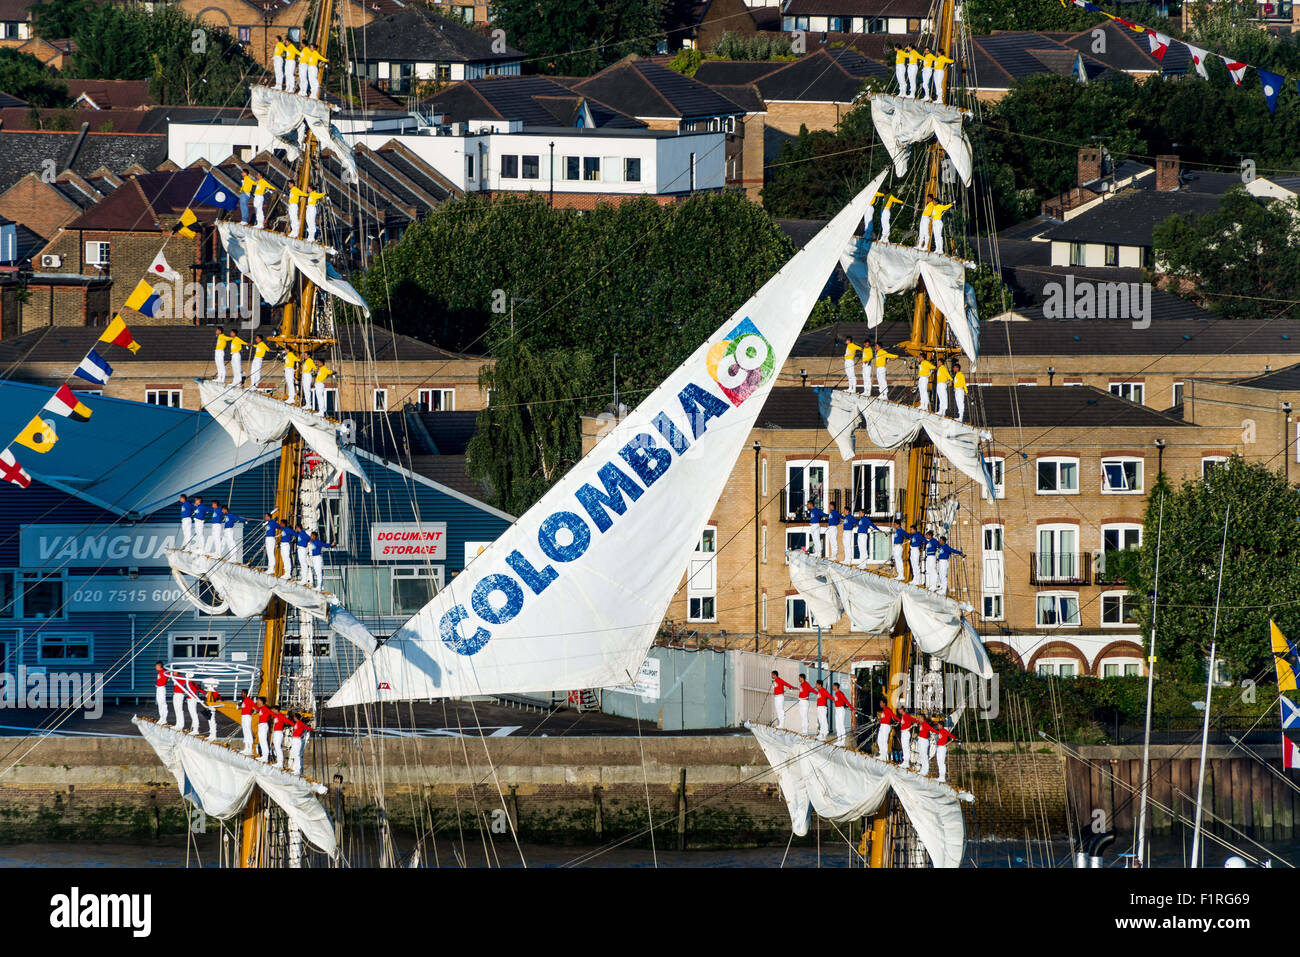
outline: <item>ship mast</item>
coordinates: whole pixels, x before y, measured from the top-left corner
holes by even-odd
[[[916,297],[909,339],[900,345],[908,355],[940,364],[954,350],[945,346],[946,323],[942,313],[927,295],[924,283],[919,283]],[[908,450],[908,479],[903,506],[904,526],[908,528],[914,523],[921,528],[925,518],[925,508],[934,473],[935,450],[926,431],[922,428]],[[873,868],[893,867],[893,848],[900,811],[893,800],[883,804],[872,820],[869,865]],[[906,680],[912,664],[913,635],[906,622],[906,617],[900,615],[892,635],[889,669],[886,675],[887,688],[900,675]],[[954,34],[954,0],[942,0],[935,36],[937,49],[946,57],[952,57]],[[928,172],[922,204],[932,195],[938,197],[943,155],[942,147],[935,141],[927,149]],[[944,81],[953,75],[949,70]],[[945,94],[945,103],[952,99]]]
[[[304,277],[298,279],[298,295],[286,302],[282,312],[281,334],[267,339],[303,357],[332,342],[314,335],[316,286]],[[280,708],[280,683],[289,604],[275,596],[262,616],[264,633],[258,694],[266,697],[269,707]],[[291,429],[282,442],[276,496],[276,514],[281,522],[292,521],[300,507],[304,443],[297,430]],[[240,867],[265,867],[271,864],[266,811],[269,806],[256,788],[242,815],[241,846],[238,862]],[[297,188],[303,193],[309,192],[312,175],[319,156],[319,143],[309,128],[296,179]],[[326,52],[333,19],[334,0],[319,0],[314,42],[318,51]],[[301,654],[305,662],[315,653],[309,635],[302,635]],[[298,198],[299,209],[297,239],[302,239],[306,197]]]

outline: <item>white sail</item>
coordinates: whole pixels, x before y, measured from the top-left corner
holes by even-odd
[[[972,145],[963,130],[963,119],[970,114],[956,107],[894,95],[872,94],[870,99],[873,122],[879,138],[893,161],[896,176],[904,176],[908,171],[910,146],[934,136],[948,155],[955,170],[967,188],[972,184]]]
[[[336,854],[335,832],[329,816],[315,796],[329,792],[324,785],[263,763],[226,747],[138,717],[133,717],[133,722],[177,781],[181,794],[206,814],[219,820],[226,820],[240,813],[257,786],[279,806],[312,846],[332,857]]]
[[[877,812],[891,789],[897,795],[935,868],[958,868],[964,852],[964,824],[959,799],[966,797],[949,785],[864,754],[837,747],[829,747],[809,737],[761,725],[746,724],[759,743],[776,774],[791,817],[793,832],[800,837],[807,834],[811,810],[833,822],[852,822]]]
[[[373,634],[354,616],[341,605],[336,603],[330,603],[328,611],[328,624],[331,629],[349,641],[365,654],[371,654],[377,646],[377,641]]]
[[[326,257],[334,250],[325,246],[250,225],[220,220],[216,225],[224,247],[239,271],[253,282],[262,298],[272,305],[280,305],[288,299],[293,290],[296,270],[328,294],[359,307],[367,318],[370,314],[367,304],[351,284],[330,270]]]
[[[808,602],[803,589],[811,580],[820,586],[822,581],[833,590],[842,613],[847,613],[856,626],[868,632],[890,632],[902,613],[921,651],[987,678],[992,678],[992,665],[978,636],[962,616],[971,606],[911,584],[829,561],[814,559],[803,551],[787,551],[792,584]],[[825,592],[818,587],[812,592],[814,600],[824,600]]]
[[[993,479],[980,450],[980,441],[990,439],[991,434],[947,417],[911,406],[903,406],[875,396],[871,397],[819,387],[819,401],[827,427],[844,459],[852,459],[856,453],[851,434],[860,421],[872,444],[881,449],[895,449],[912,442],[923,428],[938,450],[958,469],[993,495]]]
[[[863,303],[868,325],[872,329],[883,320],[886,295],[914,288],[919,280],[924,281],[931,300],[947,320],[947,327],[974,367],[978,359],[979,333],[978,311],[973,289],[966,281],[966,264],[952,257],[895,243],[874,242],[868,245],[865,261],[857,256],[857,244],[851,244],[842,251],[841,264],[847,277]]]
[[[371,491],[370,483],[355,453],[340,442],[338,424],[325,417],[251,389],[238,388],[211,380],[201,380],[199,384],[201,405],[239,445],[249,442],[268,443],[279,441],[292,429],[296,429],[308,446],[325,460],[337,472],[346,472],[358,478],[366,492]]]
[[[325,619],[330,595],[287,578],[280,578],[257,569],[212,556],[198,554],[184,549],[168,548],[165,553],[174,577],[183,589],[182,593],[196,608],[208,614],[221,614],[229,610],[234,616],[244,618],[261,615],[273,597],[280,597],[294,607]],[[221,601],[215,605],[207,603],[184,580],[183,575],[206,579]]]
[[[630,414],[612,425],[602,440],[524,515],[346,680],[329,704],[601,687],[627,682],[637,672],[682,579],[690,555],[785,360],[843,249],[886,175],[884,171]]]
[[[251,90],[251,109],[260,127],[272,137],[274,148],[283,149],[290,162],[296,160],[301,153],[300,130],[305,123],[324,148],[331,149],[345,169],[345,178],[348,182],[357,183],[357,168],[353,152],[330,121],[330,106],[324,101],[285,92],[261,85],[252,85]]]

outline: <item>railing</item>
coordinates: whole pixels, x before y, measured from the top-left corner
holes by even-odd
[[[1030,584],[1039,586],[1088,585],[1092,584],[1092,557],[1090,553],[1042,553],[1030,552]]]
[[[1106,585],[1125,584],[1126,580],[1124,575],[1120,571],[1118,562],[1112,563],[1112,571],[1108,572],[1106,568],[1107,563],[1106,556],[1111,553],[1105,552],[1097,552],[1093,558],[1093,583],[1099,585]]]

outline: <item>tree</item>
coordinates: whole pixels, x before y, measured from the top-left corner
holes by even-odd
[[[36,107],[56,107],[66,105],[68,100],[66,85],[55,79],[49,70],[34,56],[8,48],[0,48],[0,89]]]
[[[1159,580],[1158,649],[1163,677],[1190,679],[1203,675],[1211,638],[1225,511],[1230,506],[1218,631],[1218,650],[1235,678],[1258,678],[1261,672],[1272,673],[1267,624],[1271,616],[1288,636],[1300,635],[1300,608],[1293,603],[1300,585],[1300,536],[1295,535],[1300,516],[1300,494],[1268,466],[1235,457],[1211,472],[1208,481],[1190,480],[1175,490],[1159,482],[1148,499],[1142,547],[1127,571],[1128,590],[1138,603],[1144,635],[1150,635],[1150,604],[1144,599],[1153,587],[1161,494],[1164,498]]]
[[[590,75],[631,53],[653,54],[664,34],[662,28],[663,0],[498,0],[493,6],[495,27],[504,30],[508,44],[527,53],[529,66],[542,73],[577,76]]]
[[[792,60],[797,58],[793,53],[792,42],[787,36],[767,34],[743,34],[725,31],[714,46],[711,52],[715,57],[728,60]]]
[[[1105,22],[1106,18],[1099,13],[1090,13],[1078,7],[1041,2],[1037,0],[966,0],[962,7],[962,18],[973,35],[987,34],[999,30],[1075,32]]]
[[[1300,230],[1296,217],[1299,212],[1294,201],[1268,200],[1251,196],[1238,186],[1227,193],[1214,213],[1173,217],[1154,228],[1153,239],[1156,263],[1171,277],[1170,291],[1179,292],[1185,283],[1192,285],[1194,296],[1228,318],[1268,319],[1277,315],[1285,303],[1300,298]]]
[[[96,7],[94,0],[44,0],[32,8],[35,33],[47,40],[72,38],[84,20]]]
[[[809,219],[828,218],[836,213],[886,165],[888,159],[883,150],[872,150],[877,143],[868,105],[864,104],[852,109],[842,117],[834,132],[824,131],[810,132],[802,126],[797,137],[783,143],[776,161],[769,166],[762,194],[764,206],[772,216]],[[878,89],[878,81],[873,80],[870,87]]]

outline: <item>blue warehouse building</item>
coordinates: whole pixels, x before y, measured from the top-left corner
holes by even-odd
[[[249,565],[263,567],[263,515],[274,506],[279,446],[236,445],[207,413],[80,394],[93,415],[87,424],[51,416],[60,441],[44,455],[14,444],[11,450],[33,478],[28,489],[0,482],[0,672],[102,674],[108,700],[153,699],[153,662],[207,657],[255,664],[261,659],[262,619],[200,613],[183,595],[166,562],[165,551],[180,535],[178,495],[184,493],[222,502],[243,518],[243,554]],[[461,453],[472,428],[473,413],[428,413],[407,424],[401,412],[359,422],[357,453],[373,490],[366,494],[355,476],[343,476],[326,492],[322,510],[323,535],[338,546],[326,551],[325,586],[378,637],[392,633],[513,522],[513,518],[479,500],[465,477]],[[360,662],[356,649],[318,622],[314,639],[316,690],[328,695]],[[0,429],[16,436],[49,397],[51,389],[0,381]],[[285,667],[292,673],[302,652],[291,616]]]

